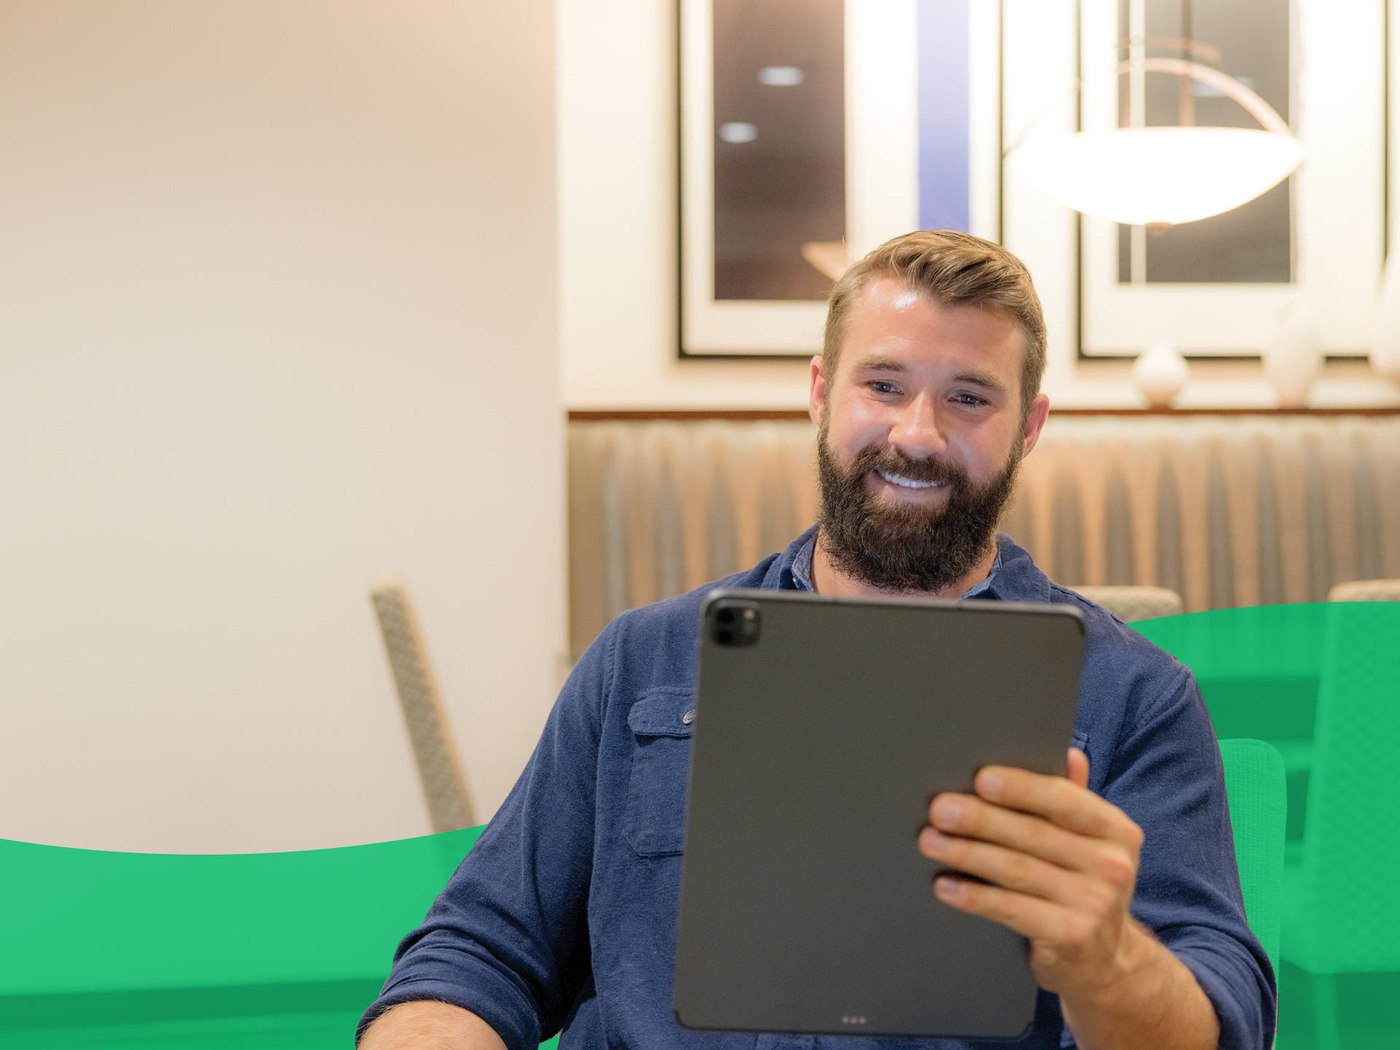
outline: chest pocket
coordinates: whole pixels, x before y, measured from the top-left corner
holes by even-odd
[[[634,738],[624,829],[624,833],[635,852],[643,857],[676,855],[682,852],[686,795],[694,714],[693,692],[678,688],[661,688],[643,694],[629,710],[628,724]]]

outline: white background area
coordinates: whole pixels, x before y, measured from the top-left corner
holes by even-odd
[[[654,0],[522,0],[512,4],[363,0],[6,0],[0,7],[0,778],[0,837],[110,849],[225,852],[320,847],[426,833],[425,807],[367,592],[383,573],[400,575],[416,604],[480,818],[493,812],[527,758],[561,678],[564,644],[564,417],[569,408],[804,408],[806,361],[678,361],[676,354],[678,200],[674,5]],[[1059,406],[1139,405],[1123,364],[1076,365],[1068,211],[1021,195],[1008,211],[1006,237],[1037,275],[1052,333],[1048,390]],[[1066,55],[1065,0],[1011,0],[1032,49],[1007,53],[1008,77],[1036,78],[1044,55]],[[1199,367],[1182,405],[1272,405],[1257,364]],[[1396,391],[1355,364],[1332,369],[1314,390],[1317,405],[1400,404]]]
[[[427,814],[367,591],[382,573],[399,574],[415,601],[480,815],[492,813],[525,762],[557,688],[564,645],[563,428],[558,381],[552,4],[539,0],[500,4],[365,0],[7,0],[0,13],[0,552],[0,837],[136,851],[237,852],[343,845],[427,833]]]

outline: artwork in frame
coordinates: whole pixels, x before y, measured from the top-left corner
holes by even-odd
[[[827,293],[846,263],[891,237],[916,228],[955,227],[997,239],[1001,230],[999,4],[982,0],[678,0],[680,33],[681,161],[680,353],[684,357],[805,357],[819,351]]]
[[[1082,216],[1070,228],[1041,222],[1029,236],[1017,231],[1007,243],[1029,255],[1066,258],[1077,270],[1078,358],[1134,357],[1152,343],[1167,341],[1191,357],[1258,356],[1281,315],[1301,303],[1318,320],[1321,349],[1332,356],[1362,356],[1367,350],[1377,280],[1385,250],[1385,3],[1327,5],[1321,0],[1240,0],[1227,5],[1200,0],[1005,0],[1005,63],[1018,69],[1005,85],[1007,112],[1034,113],[1038,100],[1078,84],[1077,106],[1064,108],[1053,119],[1076,122],[1083,130],[1120,126],[1132,74],[1115,75],[1129,39],[1140,35],[1154,46],[1169,48],[1188,38],[1204,48],[1176,53],[1220,69],[1259,94],[1286,120],[1308,151],[1302,168],[1264,196],[1221,216],[1155,231]],[[1175,123],[1184,91],[1199,123],[1257,126],[1236,104],[1201,84],[1153,74],[1140,85],[1149,123]],[[1037,192],[1009,173],[1005,188],[1009,213],[1044,211],[1027,200]],[[1067,31],[1078,61],[1066,63],[1062,47],[1046,47],[1047,39],[1063,42]],[[1047,18],[1064,24],[1047,34]]]

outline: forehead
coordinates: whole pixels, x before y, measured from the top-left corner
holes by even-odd
[[[893,277],[875,277],[854,297],[846,317],[837,367],[858,366],[864,358],[897,359],[913,364],[953,361],[963,364],[977,362],[982,368],[1005,371],[1008,377],[1018,376],[1027,354],[1027,336],[1015,316],[1000,307],[978,304],[945,304]]]

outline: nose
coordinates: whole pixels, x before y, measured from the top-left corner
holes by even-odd
[[[940,426],[937,398],[927,394],[920,394],[901,405],[889,435],[889,443],[910,459],[924,459],[946,452],[947,444]]]

